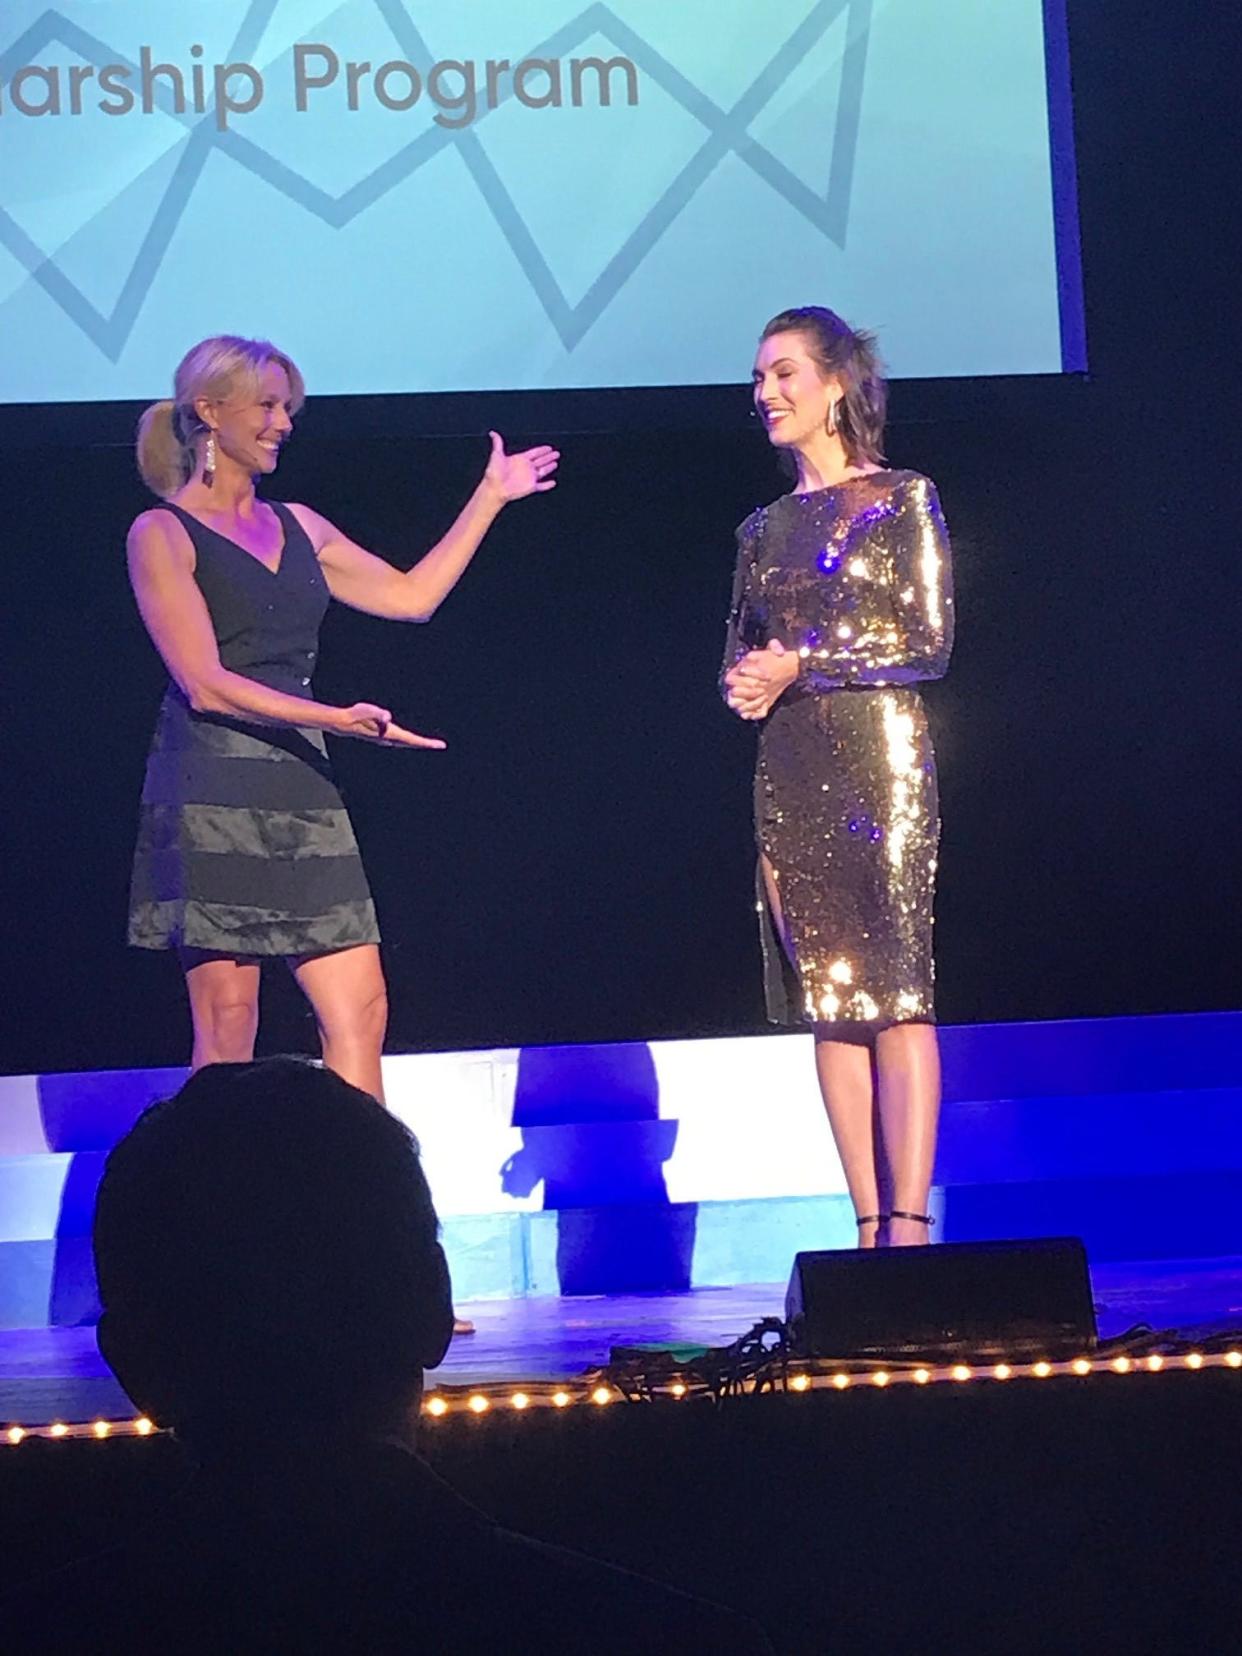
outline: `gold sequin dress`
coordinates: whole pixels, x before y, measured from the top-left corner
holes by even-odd
[[[779,945],[761,868],[757,882],[768,1015],[775,1023],[814,1022],[881,1029],[900,1022],[934,1021],[932,915],[939,823],[935,759],[917,683],[944,675],[953,639],[953,609],[948,536],[933,483],[910,471],[883,470],[809,493],[786,495],[750,515],[738,529],[738,560],[723,668],[775,639],[801,656],[799,677],[782,695],[761,727],[755,785],[757,847],[774,872],[787,949]]]

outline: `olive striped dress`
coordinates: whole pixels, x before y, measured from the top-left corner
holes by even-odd
[[[379,941],[373,902],[350,821],[331,771],[322,732],[314,728],[265,726],[224,715],[195,712],[175,682],[165,693],[147,763],[131,887],[128,942],[143,948],[184,948],[244,956],[306,956]],[[309,538],[287,506],[272,503],[285,532],[281,558],[274,573],[242,547],[167,501],[194,543],[196,580],[208,607],[223,666],[236,673],[294,696],[308,696],[318,649],[318,631],[329,601],[328,587]]]

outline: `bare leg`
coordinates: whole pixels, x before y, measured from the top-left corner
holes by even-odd
[[[874,1137],[874,1099],[870,1049],[866,1046],[834,1039],[831,1025],[820,1025],[815,1028],[815,1057],[821,1093],[857,1217],[869,1219],[879,1213],[879,1190]],[[871,1221],[859,1227],[859,1247],[875,1247],[879,1225]]]
[[[883,1030],[876,1042],[878,1109],[885,1156],[892,1182],[892,1208],[926,1215],[933,1171],[940,1100],[940,1065],[936,1032],[933,1025],[910,1023]],[[888,1240],[891,1245],[923,1244],[929,1240],[929,1226],[896,1218],[889,1222]]]
[[[875,1146],[875,1096],[872,1080],[872,1054],[867,1046],[835,1039],[832,1025],[815,1026],[815,1059],[821,1094],[857,1217],[869,1220],[859,1226],[858,1246],[875,1247],[879,1227],[873,1217],[880,1211]],[[778,935],[792,963],[793,957],[785,927],[778,885],[772,865],[765,856],[760,859],[767,898]]]
[[[320,956],[308,957],[291,962],[295,977],[311,1004],[319,1027],[324,1064],[344,1079],[384,1102],[381,1056],[387,1021],[387,994],[377,946],[368,944]],[[454,1334],[474,1333],[474,1325],[465,1319],[454,1318]]]
[[[318,1023],[324,1064],[347,1081],[383,1102],[383,1088],[380,1059],[387,1023],[387,996],[377,945],[368,944],[291,961],[294,976],[309,1001]]]
[[[259,962],[252,957],[235,957],[196,950],[183,950],[181,956],[190,1004],[193,1028],[192,1069],[197,1070],[209,1063],[252,1061],[258,1022]]]

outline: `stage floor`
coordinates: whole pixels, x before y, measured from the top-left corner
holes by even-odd
[[[523,1382],[567,1380],[606,1363],[612,1344],[725,1345],[766,1316],[782,1314],[785,1284],[696,1289],[688,1293],[574,1298],[542,1297],[482,1301],[458,1307],[478,1325],[475,1335],[455,1339],[444,1364],[429,1377],[429,1384],[494,1387]],[[99,1354],[91,1326],[0,1331],[0,1425],[40,1426],[58,1420],[69,1422],[131,1419],[135,1411]],[[1110,1338],[1142,1323],[1157,1329],[1220,1331],[1242,1327],[1242,1257],[1220,1259],[1105,1263],[1091,1269],[1101,1338]]]

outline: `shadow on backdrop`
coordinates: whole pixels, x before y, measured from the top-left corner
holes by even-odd
[[[557,1267],[560,1292],[571,1295],[687,1290],[690,1284],[698,1206],[670,1202],[663,1169],[675,1146],[678,1122],[660,1119],[658,1082],[650,1047],[638,1043],[601,1046],[557,1046],[525,1049],[520,1053],[512,1123],[522,1131],[522,1146],[501,1168],[502,1188],[510,1196],[527,1197],[542,1180],[544,1209],[558,1213]]]

